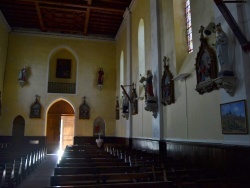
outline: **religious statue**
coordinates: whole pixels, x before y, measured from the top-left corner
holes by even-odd
[[[134,115],[138,114],[138,101],[137,97],[138,97],[136,92],[136,88],[134,82],[132,85],[131,97],[130,95],[131,103],[131,114]]]
[[[104,77],[104,72],[102,66],[98,72],[98,85],[99,89],[102,89]]]
[[[25,65],[20,71],[19,74],[18,79],[19,83],[21,86],[22,88],[25,84],[27,79],[27,69]]]
[[[153,87],[153,75],[151,71],[152,70],[147,70],[146,75],[146,77],[142,76],[140,80],[140,83],[142,83],[146,82],[145,86],[144,84],[145,92],[145,100],[146,104],[145,109],[147,111],[152,111],[153,113],[153,115],[156,119],[158,108],[157,99],[158,98],[154,96]]]
[[[122,111],[123,115],[122,116],[127,119],[128,119],[129,115],[129,100],[127,96],[123,90],[122,94],[123,92],[122,101]]]
[[[170,63],[169,62],[169,58],[164,57],[163,62],[164,60],[164,70],[161,82],[162,83],[161,88],[162,86],[162,99],[161,103],[165,106],[175,102],[174,93],[174,89],[173,76],[169,69],[169,65],[166,65],[166,62]]]
[[[220,69],[219,76],[234,76],[234,74],[231,69],[230,66],[228,50],[228,40],[229,40],[227,35],[223,30],[220,23],[218,24],[217,24],[215,28],[216,34],[216,39],[215,48],[216,46],[217,59],[220,65]]]

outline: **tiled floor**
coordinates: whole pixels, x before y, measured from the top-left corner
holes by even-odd
[[[56,166],[57,160],[58,159],[57,155],[47,155],[47,159],[34,170],[23,182],[16,187],[19,188],[42,188],[50,185],[50,176],[53,174],[55,166]]]

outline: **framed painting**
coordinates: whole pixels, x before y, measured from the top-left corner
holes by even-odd
[[[237,101],[223,104],[220,105],[221,119],[222,133],[225,134],[246,134],[248,133],[247,124],[246,108],[246,104],[245,100],[239,100],[241,101]]]
[[[31,104],[33,105],[30,106],[30,113],[29,117],[32,118],[41,118],[41,105],[38,100],[38,96],[36,96],[35,102]]]
[[[86,102],[86,97],[83,97],[84,100],[82,104],[80,105],[79,110],[79,119],[90,119],[90,108]]]
[[[213,81],[217,76],[217,63],[216,54],[212,47],[209,46],[206,39],[203,34],[204,28],[205,27],[201,26],[199,32],[201,33],[200,38],[201,45],[200,45],[198,53],[197,53],[195,65],[197,81],[196,90],[199,94],[202,94],[213,91],[213,90],[218,89],[216,85]]]
[[[68,79],[71,78],[71,60],[69,59],[57,59],[56,70],[56,78],[64,78]]]

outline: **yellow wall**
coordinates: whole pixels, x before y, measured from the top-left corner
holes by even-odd
[[[34,36],[12,33],[9,40],[9,47],[4,84],[3,107],[0,122],[1,127],[0,134],[5,135],[11,135],[12,121],[17,115],[21,115],[25,118],[26,124],[25,135],[45,135],[46,129],[45,125],[47,109],[57,100],[62,99],[71,103],[76,113],[75,132],[76,136],[92,135],[93,129],[92,125],[95,118],[99,116],[103,117],[106,122],[106,136],[113,135],[123,137],[128,136],[130,121],[132,125],[131,137],[137,137],[152,138],[152,124],[153,118],[152,113],[144,110],[144,100],[139,102],[139,110],[138,115],[133,116],[131,121],[123,118],[120,112],[120,119],[115,121],[115,110],[116,96],[119,96],[121,109],[120,66],[121,51],[124,53],[124,78],[125,84],[132,84],[126,82],[130,73],[127,69],[128,65],[132,67],[132,82],[136,83],[137,93],[139,89],[138,44],[138,28],[140,20],[143,19],[145,30],[145,64],[146,70],[151,69],[153,64],[151,57],[151,25],[150,0],[136,0],[131,10],[131,57],[132,61],[128,60],[127,33],[127,20],[125,20],[117,37],[116,42],[56,37]],[[163,70],[163,56],[170,58],[169,67],[174,77],[182,73],[190,73],[186,80],[174,82],[175,92],[175,103],[167,106],[159,106],[161,113],[163,137],[158,139],[216,142],[221,143],[231,139],[235,141],[243,138],[247,140],[249,135],[229,136],[222,135],[220,117],[220,105],[223,100],[228,102],[245,98],[244,86],[240,85],[235,97],[231,97],[222,89],[200,95],[195,89],[197,84],[195,68],[196,58],[200,46],[199,31],[201,25],[205,26],[210,22],[215,20],[215,6],[212,0],[191,0],[192,23],[194,51],[189,54],[185,51],[187,47],[184,29],[184,11],[183,6],[184,0],[179,1],[173,0],[159,0],[159,9],[160,48],[160,65]],[[65,53],[57,54],[61,50],[66,53],[66,57],[73,57],[76,69],[76,94],[69,95],[63,94],[47,94],[47,88],[49,63]],[[41,103],[43,107],[41,119],[32,119],[28,118],[30,105],[34,102],[36,94],[41,96]],[[87,102],[91,109],[91,120],[78,120],[78,109],[82,101],[83,96],[87,96]],[[28,84],[22,88],[18,84],[17,80],[19,71],[25,65],[29,67]],[[105,75],[103,91],[98,91],[97,86],[98,71],[100,67],[104,68]],[[0,46],[7,50],[7,43],[0,40]],[[5,59],[6,52],[0,55],[0,60]],[[210,37],[208,42],[212,45],[214,38]],[[6,32],[0,32],[0,36],[7,36]],[[3,73],[1,72],[1,79],[3,79]],[[238,49],[237,56],[241,53]],[[241,70],[237,70],[239,76]],[[245,82],[243,77],[240,81]],[[159,69],[159,74],[163,73]],[[4,65],[1,61],[0,66]]]
[[[13,119],[18,115],[24,116],[25,122],[25,136],[37,136],[45,135],[46,131],[46,114],[48,109],[56,100],[63,99],[69,102],[73,106],[76,115],[75,122],[75,135],[80,136],[84,135],[93,136],[93,122],[96,117],[101,116],[106,121],[106,135],[115,135],[115,99],[116,73],[115,60],[116,50],[114,41],[99,41],[80,39],[29,35],[25,34],[11,33],[9,40],[9,51],[7,60],[4,87],[2,118],[0,121],[2,127],[1,132],[2,135],[11,135]],[[47,88],[48,76],[50,61],[54,60],[56,53],[59,58],[62,54],[57,54],[61,49],[67,51],[74,56],[75,62],[77,68],[76,87],[76,94],[47,94]],[[35,101],[35,95],[39,95],[42,108],[42,115],[41,119],[29,119],[29,113],[30,105]],[[86,100],[90,108],[90,120],[79,120],[79,107],[81,104],[85,95]],[[20,70],[25,64],[28,68],[28,83],[22,88],[18,83],[18,74]],[[98,89],[97,84],[98,71],[100,67],[103,67],[105,73],[104,78],[104,85],[101,91]]]
[[[5,24],[1,14],[1,11],[0,14],[0,90],[3,95],[3,85],[4,75],[6,59],[7,55],[8,47],[8,43],[9,33],[8,29]]]

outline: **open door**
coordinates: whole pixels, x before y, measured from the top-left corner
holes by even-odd
[[[67,102],[63,100],[61,100],[56,102],[52,105],[48,111],[47,118],[47,129],[46,136],[47,150],[48,154],[57,154],[58,150],[60,149],[64,150],[67,144],[68,145],[72,145],[73,143],[74,131],[74,121],[75,117],[74,110],[71,105]]]
[[[61,129],[60,133],[61,131],[60,139],[61,137],[60,142],[60,150],[64,150],[65,149],[67,145],[73,145],[74,128],[74,116],[62,116],[61,119]]]
[[[54,154],[58,152],[60,141],[60,123],[61,119],[59,115],[48,115],[47,128],[46,142],[47,144],[47,151],[49,154],[54,153]]]

